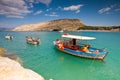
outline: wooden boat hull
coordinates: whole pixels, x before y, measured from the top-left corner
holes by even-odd
[[[68,54],[80,57],[92,59],[105,60],[103,59],[107,56],[108,52],[104,52],[100,54],[96,54],[83,52],[81,51],[73,50],[66,48],[64,48],[64,50],[59,48],[56,44],[55,47],[59,50]]]
[[[39,45],[40,41],[39,43],[39,38],[37,39],[35,39],[31,37],[26,36],[26,41],[28,44]]]
[[[39,45],[39,42],[33,42],[27,41],[28,44]]]

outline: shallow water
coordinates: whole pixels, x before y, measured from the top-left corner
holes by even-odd
[[[33,70],[39,74],[41,74],[45,79],[46,80],[52,79],[55,80],[119,80],[120,78],[120,67],[119,69],[120,63],[120,40],[120,33],[118,32],[69,32],[67,33],[79,35],[96,37],[97,39],[93,41],[89,41],[89,43],[91,43],[93,47],[102,48],[107,48],[107,49],[109,52],[108,56],[105,58],[105,62],[100,62],[102,61],[88,59],[77,57],[63,53],[54,48],[53,43],[53,41],[57,38],[61,39],[60,38],[60,35],[64,33],[56,32],[0,32],[0,47],[6,48],[8,53],[12,53],[18,55],[22,61],[22,65],[25,67]],[[41,43],[39,46],[31,45],[27,44],[25,40],[25,36],[29,36],[40,37],[41,41]],[[7,40],[3,37],[8,34],[13,35],[14,37],[14,39],[10,41],[11,40]]]

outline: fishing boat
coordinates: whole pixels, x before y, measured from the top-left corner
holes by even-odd
[[[62,32],[61,33],[65,31],[61,30],[58,32]]]
[[[12,40],[13,38],[13,36],[8,35],[4,37],[8,40]]]
[[[54,40],[55,49],[56,48],[59,50],[72,55],[81,57],[86,58],[95,59],[104,60],[104,59],[107,55],[108,53],[109,52],[104,49],[100,49],[91,47],[91,45],[87,43],[88,44],[84,44],[86,43],[82,44],[81,41],[95,40],[97,38],[93,37],[81,36],[66,34],[64,34],[60,36],[64,39],[62,40],[58,40],[57,38],[55,42]]]
[[[39,45],[40,41],[40,39],[39,38],[35,39],[32,37],[30,37],[26,36],[26,41],[28,44]]]

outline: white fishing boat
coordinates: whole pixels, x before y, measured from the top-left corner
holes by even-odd
[[[61,32],[65,32],[62,30],[58,31]]]
[[[12,40],[13,38],[13,36],[8,35],[4,37],[8,40]]]

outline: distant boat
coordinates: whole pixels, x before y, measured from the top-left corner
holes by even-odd
[[[13,38],[13,36],[8,35],[4,37],[8,40],[12,40]]]
[[[66,39],[62,40],[58,40],[58,39],[55,41],[54,42],[55,47],[59,50],[72,55],[81,57],[94,59],[105,60],[103,59],[107,56],[108,52],[107,51],[103,49],[99,49],[91,47],[89,44],[83,44],[78,42],[81,40],[92,40],[97,39],[93,37],[79,36],[67,34],[63,34],[61,37]]]
[[[40,41],[40,39],[39,38],[35,39],[32,37],[30,37],[26,36],[26,42],[30,44],[37,45],[39,45]]]
[[[65,32],[62,30],[58,31],[61,32]]]

